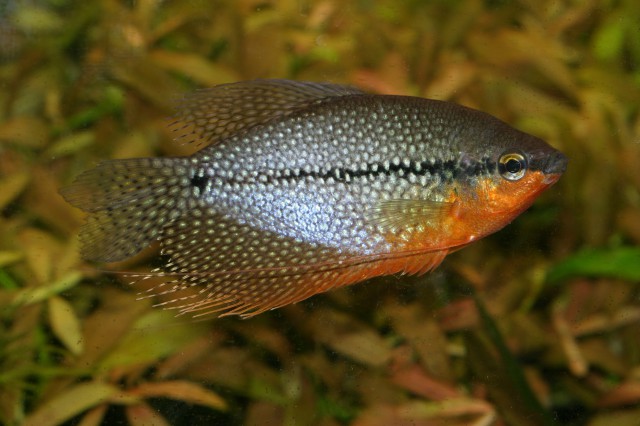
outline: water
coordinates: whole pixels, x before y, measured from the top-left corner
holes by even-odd
[[[9,2],[0,8],[0,242],[0,299],[2,351],[0,365],[0,422],[7,424],[73,424],[93,416],[96,424],[136,424],[145,419],[160,425],[161,418],[173,424],[382,424],[446,422],[489,424],[495,417],[507,424],[541,424],[554,417],[562,424],[634,424],[638,416],[634,393],[626,401],[614,389],[637,384],[640,307],[637,280],[640,199],[638,94],[640,47],[634,40],[640,9],[634,2],[571,5],[549,0],[533,4],[477,1],[429,2],[199,2],[55,1]],[[137,300],[137,293],[158,284],[153,278],[131,287],[121,274],[101,271],[148,271],[159,263],[156,246],[117,266],[81,262],[76,236],[84,218],[58,195],[59,188],[99,161],[119,158],[191,155],[199,147],[172,142],[167,117],[179,95],[201,87],[256,78],[279,78],[350,83],[371,92],[413,95],[451,101],[485,111],[563,151],[572,161],[564,177],[514,222],[496,234],[446,258],[436,273],[419,278],[387,277],[336,291],[244,321],[234,318],[198,320],[150,307],[162,299]]]

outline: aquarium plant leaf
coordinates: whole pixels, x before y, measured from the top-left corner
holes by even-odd
[[[615,278],[632,281],[636,281],[640,280],[640,248],[636,247],[619,247],[611,249],[590,249],[581,251],[560,262],[550,269],[547,275],[547,281],[550,283],[557,283],[568,278],[579,276],[588,277],[606,277]]]

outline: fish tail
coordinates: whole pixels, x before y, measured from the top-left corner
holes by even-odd
[[[164,225],[179,216],[185,211],[193,189],[189,177],[189,163],[187,159],[171,158],[141,158],[137,159],[113,160],[103,162],[93,169],[84,172],[69,186],[61,189],[61,195],[71,204],[90,213],[80,232],[80,240],[83,257],[88,260],[103,262],[121,261],[138,253],[159,237]]]

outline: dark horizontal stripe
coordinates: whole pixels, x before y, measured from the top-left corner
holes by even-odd
[[[492,173],[496,166],[488,157],[480,161],[462,165],[453,160],[445,161],[437,160],[433,163],[425,161],[421,162],[410,161],[408,166],[403,163],[397,164],[390,163],[386,166],[382,163],[373,163],[367,164],[366,169],[333,168],[326,171],[319,172],[309,171],[302,169],[289,169],[259,174],[248,179],[229,179],[228,182],[239,183],[246,183],[259,181],[267,184],[282,181],[292,181],[309,178],[324,180],[332,179],[338,182],[350,182],[362,177],[373,178],[380,176],[390,176],[394,175],[407,180],[410,175],[421,176],[437,176],[446,181],[452,181],[459,178],[479,176]],[[191,184],[202,192],[204,191],[210,178],[202,173],[196,173],[191,179]]]
[[[282,171],[277,171],[275,175],[267,175],[267,181],[282,180],[295,180],[310,177],[324,180],[333,179],[339,182],[347,182],[362,177],[390,176],[394,175],[407,179],[409,175],[422,176],[438,176],[445,181],[449,181],[463,177],[472,177],[491,173],[495,170],[495,166],[489,158],[463,166],[453,160],[445,161],[436,160],[433,164],[427,161],[419,162],[410,161],[408,165],[402,164],[390,164],[386,167],[381,163],[368,163],[366,169],[333,168],[323,172],[315,172],[302,169]]]
[[[397,164],[390,163],[386,168],[383,163],[369,163],[365,169],[354,170],[347,168],[336,167],[322,172],[317,172],[300,169],[277,170],[270,173],[262,173],[250,178],[236,179],[232,178],[225,181],[236,183],[248,183],[258,181],[268,184],[278,182],[312,178],[324,180],[332,179],[337,182],[351,182],[359,178],[366,177],[390,176],[394,175],[402,179],[409,179],[410,174],[417,177],[424,176],[437,176],[445,182],[449,182],[461,178],[488,175],[495,171],[496,165],[489,158],[485,158],[480,161],[462,165],[453,160],[445,161],[437,160],[433,163],[426,161],[419,162],[411,161],[408,166],[403,163]],[[198,188],[201,195],[205,192],[211,178],[201,170],[191,177],[191,184],[194,188]]]

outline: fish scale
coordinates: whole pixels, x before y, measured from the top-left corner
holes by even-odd
[[[567,158],[540,139],[524,133],[487,114],[451,103],[411,97],[371,95],[349,86],[281,80],[259,80],[218,86],[189,95],[179,104],[173,128],[179,140],[203,147],[191,157],[107,161],[84,173],[61,192],[70,203],[90,213],[80,235],[84,258],[104,262],[125,260],[156,240],[168,262],[146,277],[161,277],[160,283],[146,294],[163,296],[162,306],[200,315],[215,312],[248,316],[299,301],[318,293],[380,275],[424,273],[438,266],[447,254],[505,226],[560,177],[566,166]]]
[[[311,242],[339,248],[357,249],[364,253],[370,253],[375,249],[388,251],[390,247],[379,247],[381,235],[367,231],[364,217],[340,213],[333,208],[336,204],[353,206],[350,211],[365,211],[380,200],[415,196],[438,199],[444,198],[437,190],[446,188],[439,185],[441,177],[427,176],[429,185],[413,184],[407,179],[399,179],[403,161],[424,164],[423,172],[428,176],[433,148],[438,148],[440,152],[438,159],[432,158],[432,164],[448,164],[451,170],[454,166],[452,152],[456,144],[447,145],[442,126],[427,126],[412,135],[417,146],[431,134],[434,139],[431,143],[432,150],[409,149],[402,129],[427,121],[428,111],[420,113],[421,99],[389,97],[383,98],[361,94],[336,102],[317,103],[314,109],[295,113],[281,121],[272,123],[201,151],[202,166],[217,185],[207,195],[209,203],[233,209],[233,216],[254,226]],[[239,172],[249,172],[249,183],[246,178],[239,180],[245,184],[229,199],[230,190],[224,186],[230,181],[236,181]],[[369,167],[376,163],[379,172],[355,179],[357,165],[365,163]],[[276,178],[287,174],[295,183],[283,189]],[[447,112],[438,110],[438,115],[430,118],[437,124]],[[350,183],[344,182],[347,173],[355,178]],[[346,231],[352,238],[343,238]],[[328,150],[327,144],[336,147]],[[221,174],[224,179],[215,180]],[[365,191],[366,197],[359,196]]]
[[[340,168],[356,168],[359,163],[398,164],[405,159],[417,161],[455,160],[454,154],[458,149],[455,144],[457,131],[453,130],[448,135],[438,122],[444,119],[438,116],[428,118],[433,107],[439,107],[441,103],[416,98],[388,97],[379,98],[373,95],[360,94],[316,104],[312,110],[302,111],[277,122],[269,123],[203,150],[198,154],[207,165],[219,172],[260,171],[272,172],[280,170],[303,170],[308,173],[318,166],[324,171]],[[401,108],[421,109],[425,110],[420,118],[409,120],[408,116],[419,117],[418,113],[408,114],[397,111]],[[412,142],[411,146],[402,132],[403,126],[409,132],[414,125],[420,130],[411,132]],[[418,149],[421,144],[430,146],[428,151]],[[348,115],[342,112],[345,108],[349,108]],[[446,116],[446,111],[437,114]]]

